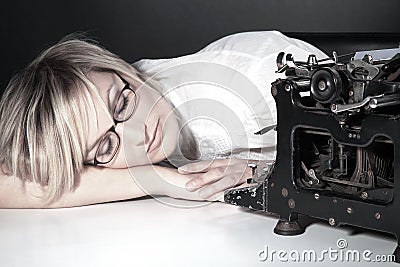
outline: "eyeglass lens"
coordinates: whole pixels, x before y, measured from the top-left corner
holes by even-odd
[[[119,96],[119,97],[114,108],[114,112],[113,116],[115,120],[119,122],[126,121],[133,114],[135,107],[136,100],[136,95],[133,90],[129,89],[124,89]]]
[[[95,156],[96,160],[98,163],[102,163],[104,164],[110,162],[115,155],[118,149],[120,141],[118,136],[115,132],[111,131],[108,131],[103,137],[100,143]]]

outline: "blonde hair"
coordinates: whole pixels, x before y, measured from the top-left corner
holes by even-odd
[[[79,182],[79,175],[83,169],[86,155],[86,135],[90,121],[85,111],[94,110],[93,93],[99,97],[98,93],[86,75],[93,71],[115,71],[143,84],[143,79],[136,69],[114,54],[89,40],[69,36],[43,52],[21,72],[13,77],[9,83],[0,102],[0,128],[2,132],[0,136],[0,159],[1,169],[3,173],[16,176],[25,181],[33,182],[46,191],[45,199],[48,203],[58,198],[67,190],[74,190]]]

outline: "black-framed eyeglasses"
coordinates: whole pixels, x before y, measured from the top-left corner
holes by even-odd
[[[127,121],[133,114],[135,110],[137,98],[136,93],[130,86],[130,84],[121,76],[116,72],[115,72],[124,84],[124,86],[119,95],[115,103],[113,111],[113,116],[114,124],[101,138],[95,154],[94,160],[92,165],[95,166],[101,164],[106,164],[110,162],[115,156],[119,148],[120,144],[120,138],[115,129],[117,124]]]

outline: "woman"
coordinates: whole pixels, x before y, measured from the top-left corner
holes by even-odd
[[[276,77],[274,64],[277,53],[282,50],[303,56],[311,52],[323,55],[318,49],[298,40],[288,38],[277,32],[258,32],[232,35],[215,42],[195,54],[175,59],[153,60],[142,60],[132,66],[110,52],[93,43],[78,39],[68,38],[46,50],[10,81],[0,103],[0,127],[2,131],[0,138],[0,160],[2,168],[0,179],[0,208],[48,208],[77,206],[126,199],[155,194],[194,200],[222,200],[224,190],[236,186],[245,186],[245,181],[251,177],[252,170],[248,165],[248,161],[269,160],[274,158],[275,138],[273,134],[260,137],[253,135],[258,129],[273,125],[276,120],[275,108],[268,87]],[[205,97],[196,98],[190,94],[207,92],[210,86],[224,89],[219,99],[211,99],[210,95],[219,94],[215,89]],[[217,80],[206,78],[206,82],[190,75],[201,73],[210,78],[216,73]],[[165,162],[181,168],[163,167]]]

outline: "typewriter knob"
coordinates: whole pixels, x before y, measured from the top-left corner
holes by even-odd
[[[317,70],[312,74],[310,88],[311,86],[311,92],[315,100],[316,100],[322,103],[332,103],[340,94],[342,90],[341,78],[339,74],[336,70],[329,68],[323,68]]]

